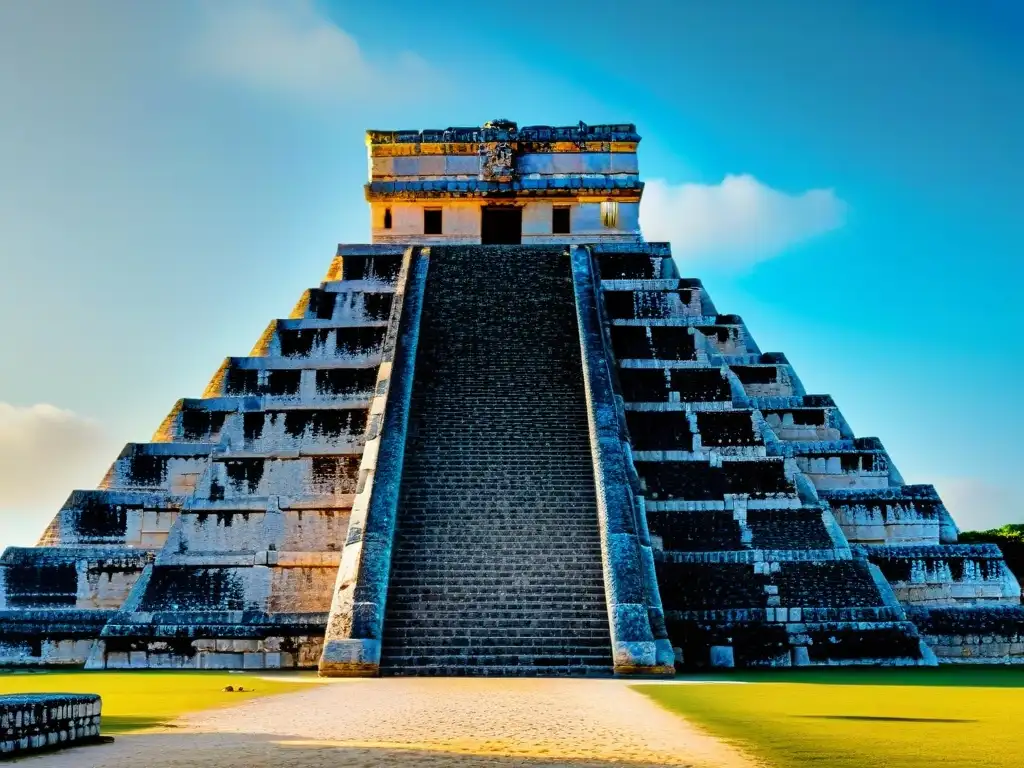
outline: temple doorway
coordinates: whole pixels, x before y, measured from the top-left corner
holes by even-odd
[[[511,206],[483,206],[482,209],[481,244],[522,244],[522,208]]]

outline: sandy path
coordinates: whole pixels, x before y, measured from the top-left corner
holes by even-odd
[[[377,766],[685,766],[751,768],[753,763],[733,748],[709,736],[615,680],[441,679],[337,680],[299,692],[254,700],[238,706],[189,715],[176,722],[176,728],[117,738],[114,744],[77,749],[26,760],[22,764],[73,768],[165,768],[207,765],[227,768]]]

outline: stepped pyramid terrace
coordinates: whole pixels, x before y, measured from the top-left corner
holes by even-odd
[[[698,278],[681,276],[667,244],[645,242],[637,221],[643,189],[636,158],[640,138],[633,125],[528,126],[498,119],[481,127],[367,132],[372,243],[340,246],[321,283],[303,293],[289,317],[272,321],[248,356],[226,358],[200,397],[178,400],[149,442],[127,444],[97,489],[73,491],[33,548],[9,547],[0,560],[0,665],[69,665],[89,668],[318,669],[322,675],[668,675],[681,668],[1024,662],[1024,621],[1020,587],[995,545],[959,544],[957,527],[932,485],[906,485],[879,437],[855,435],[831,396],[807,393],[784,353],[761,351],[740,315],[720,313]]]

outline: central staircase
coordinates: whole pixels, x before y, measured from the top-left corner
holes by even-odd
[[[564,249],[490,246],[432,247],[422,315],[384,630],[381,673],[395,675],[577,675],[611,673],[612,655],[604,587],[598,518],[570,260]]]

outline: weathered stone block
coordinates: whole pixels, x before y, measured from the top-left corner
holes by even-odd
[[[710,663],[713,668],[731,668],[735,666],[734,654],[734,650],[732,646],[711,646],[710,651]]]
[[[243,669],[260,669],[265,666],[263,653],[247,652],[243,654]]]
[[[148,665],[147,653],[144,651],[132,651],[129,655],[129,666],[133,668],[146,668]]]

